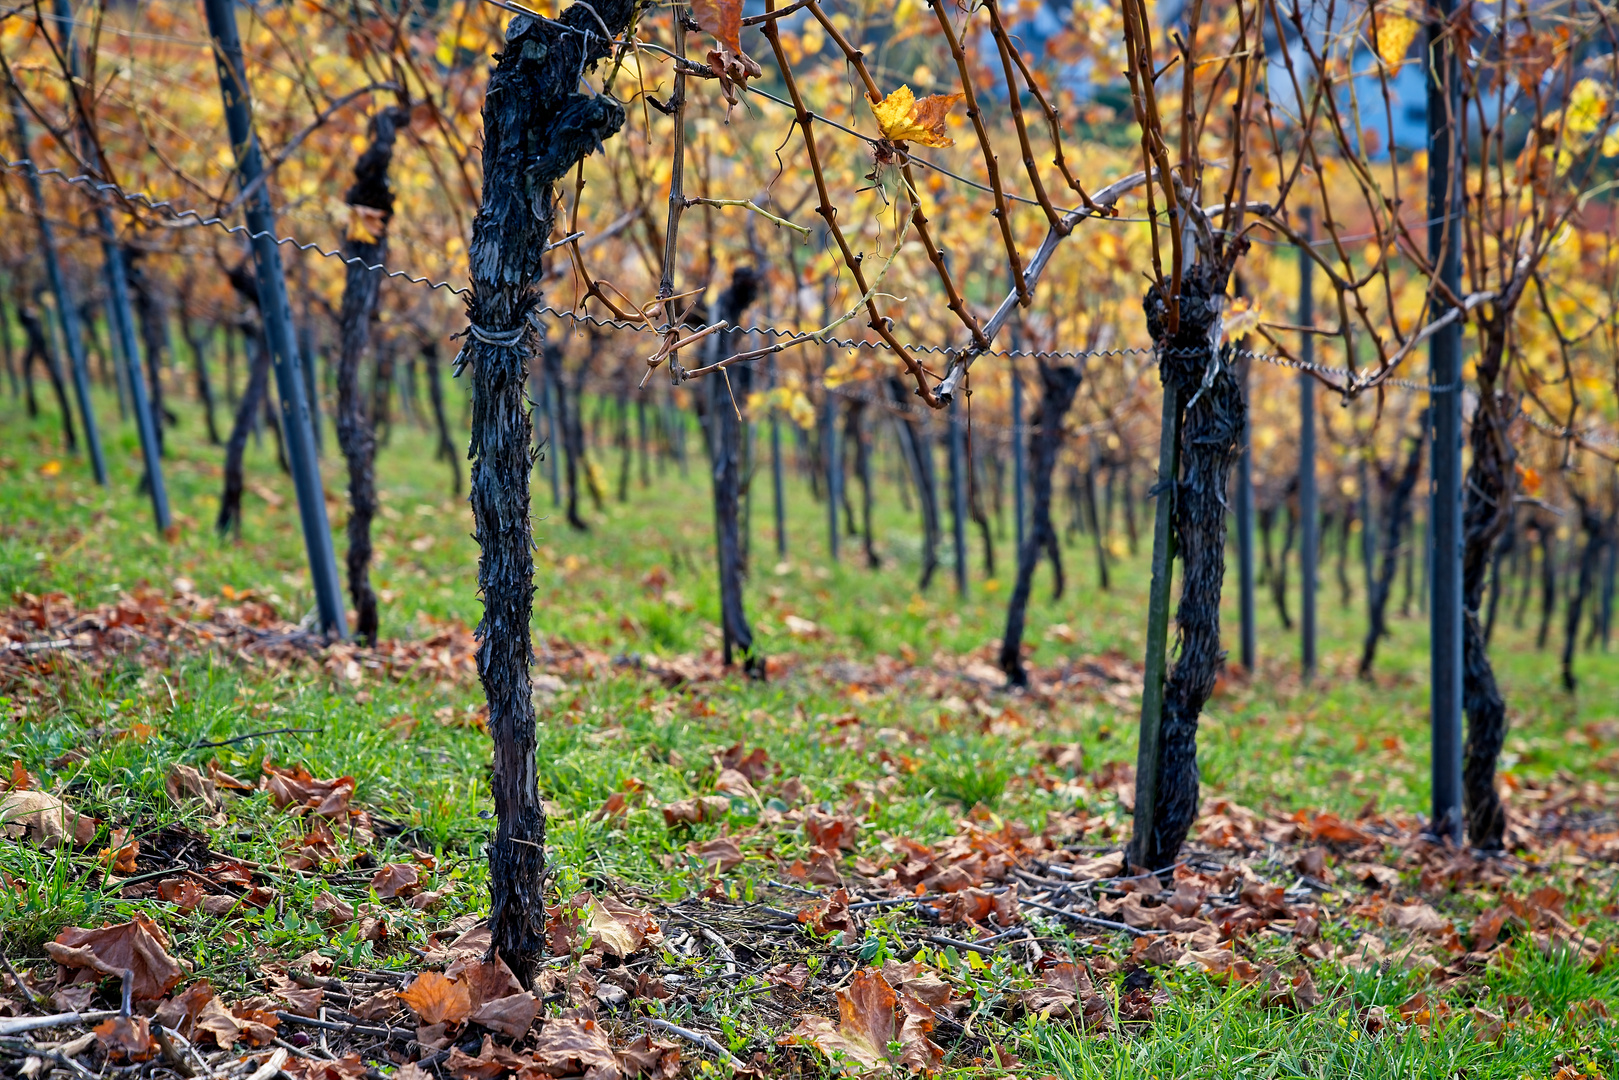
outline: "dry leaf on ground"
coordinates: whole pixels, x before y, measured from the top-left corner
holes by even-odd
[[[410,1007],[424,1025],[446,1024],[457,1025],[466,1021],[472,1012],[471,990],[465,983],[447,978],[441,973],[429,971],[421,974],[404,990],[399,992],[398,999]]]
[[[129,923],[105,926],[94,930],[72,927],[63,930],[54,941],[45,943],[45,951],[63,967],[77,969],[100,976],[121,976],[126,969],[134,972],[132,994],[137,1000],[154,1000],[162,997],[180,981],[184,972],[167,951],[168,939],[160,927],[138,913]],[[82,975],[73,981],[87,981]]]

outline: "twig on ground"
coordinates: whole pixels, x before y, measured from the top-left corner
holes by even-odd
[[[65,1026],[98,1022],[119,1015],[117,1011],[104,1010],[88,1012],[68,1012],[36,1017],[20,1017],[0,1019],[0,1037],[17,1036],[27,1032]]]
[[[745,1064],[712,1038],[704,1034],[682,1027],[661,1019],[648,1017],[643,1021],[650,1026],[685,1039],[702,1047],[719,1056],[721,1060],[734,1070],[745,1068]]]
[[[15,984],[31,1007],[39,1007],[40,999],[24,981],[9,959],[4,953],[0,953],[0,962],[3,962],[6,970],[11,976]]]
[[[1020,897],[1019,902],[1026,905],[1085,924],[1137,936],[1162,934],[1168,932],[1162,929],[1133,927],[1126,924],[1079,913],[1030,899]]]
[[[324,733],[325,728],[291,727],[279,728],[247,733],[222,740],[205,741],[192,744],[192,749],[220,747],[239,743],[257,738],[281,734],[318,733]]]

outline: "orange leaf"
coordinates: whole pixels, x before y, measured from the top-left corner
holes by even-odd
[[[469,987],[464,983],[452,980],[437,972],[428,971],[421,974],[404,990],[398,993],[398,998],[413,1010],[423,1025],[431,1026],[441,1023],[457,1025],[466,1021],[473,1011]]]
[[[707,32],[732,53],[741,54],[740,36],[742,12],[742,0],[693,0],[690,11],[700,27]]]
[[[883,101],[872,106],[875,115],[884,138],[894,142],[913,141],[925,146],[940,148],[952,146],[954,141],[945,134],[946,117],[955,103],[963,99],[964,94],[930,95],[919,100],[906,84],[888,95]]]
[[[390,863],[381,868],[372,879],[371,884],[378,897],[383,899],[407,897],[420,889],[420,878],[417,869],[410,864]]]

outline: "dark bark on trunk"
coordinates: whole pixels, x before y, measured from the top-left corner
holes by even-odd
[[[181,331],[192,354],[196,392],[204,407],[205,423],[210,445],[220,445],[216,416],[216,403],[206,357],[208,336],[191,316],[190,291],[192,281],[188,278],[182,288],[180,313]]]
[[[232,430],[226,444],[224,468],[224,483],[220,509],[216,522],[216,531],[222,536],[234,533],[239,540],[241,532],[241,500],[244,486],[243,471],[243,458],[249,433],[266,397],[270,359],[269,351],[261,347],[254,336],[255,331],[249,327],[243,335],[244,350],[248,353],[250,372],[247,385],[238,403]]]
[[[987,578],[995,577],[995,556],[991,517],[987,511],[984,493],[988,486],[984,483],[981,475],[988,463],[983,454],[974,455],[972,445],[971,432],[969,429],[967,454],[969,485],[968,499],[970,519],[978,526],[983,546],[984,571]],[[999,519],[999,483],[993,487],[996,493],[997,515]]]
[[[1556,532],[1555,525],[1543,523],[1540,529],[1541,564],[1540,569],[1541,616],[1536,641],[1536,649],[1543,650],[1546,646],[1557,597]]]
[[[1091,456],[1090,466],[1085,473],[1083,483],[1083,495],[1092,533],[1094,552],[1097,564],[1099,587],[1105,591],[1110,588],[1109,571],[1096,490],[1097,452],[1093,439],[1090,450]]]
[[[435,459],[447,462],[451,468],[453,494],[458,498],[462,493],[462,474],[453,440],[450,435],[445,407],[440,351],[436,341],[423,344],[421,357],[428,385],[437,436]]]
[[[1043,552],[1056,546],[1055,531],[1051,521],[1052,477],[1062,440],[1062,424],[1082,381],[1082,373],[1078,367],[1050,366],[1039,360],[1038,369],[1042,390],[1039,406],[1031,421],[1028,443],[1029,484],[1032,495],[1029,526],[1018,554],[1017,576],[1010,600],[999,663],[1012,685],[1027,686],[1027,673],[1022,662],[1021,649],[1033,576]]]
[[[42,313],[36,309],[22,308],[18,312],[28,341],[23,363],[28,391],[29,416],[37,415],[37,403],[33,395],[32,368],[36,360],[44,367],[58,403],[62,422],[65,449],[69,453],[76,452],[77,442],[74,423],[64,378],[54,355],[50,349]]]
[[[923,421],[915,419],[907,410],[910,398],[899,379],[891,378],[885,383],[891,400],[899,407],[894,411],[895,429],[916,490],[921,511],[923,530],[922,570],[918,588],[923,592],[928,588],[939,566],[938,547],[941,536],[941,528],[933,454],[929,432]]]
[[[592,5],[574,4],[553,21],[517,14],[508,25],[506,44],[491,75],[484,104],[483,189],[469,254],[473,295],[467,306],[471,335],[464,357],[471,370],[472,395],[470,500],[480,552],[478,579],[484,605],[477,658],[494,749],[491,783],[498,823],[489,851],[491,952],[504,960],[525,987],[531,987],[545,946],[546,820],[537,781],[535,720],[530,674],[533,595],[533,543],[530,517],[531,417],[524,397],[533,337],[529,317],[537,302],[546,242],[554,225],[553,184],[623,124],[623,107],[606,95],[584,96],[577,89],[581,73],[608,54],[612,38],[625,30],[634,12],[630,0],[598,0]]]
[[[1272,596],[1284,629],[1291,631],[1293,624],[1287,605],[1287,592],[1290,555],[1293,549],[1298,529],[1298,519],[1290,499],[1277,507],[1285,516],[1282,546],[1270,581]]]
[[[1464,483],[1462,576],[1463,640],[1463,708],[1468,720],[1463,755],[1463,798],[1468,840],[1475,849],[1500,849],[1505,831],[1505,815],[1495,788],[1495,771],[1506,733],[1506,709],[1488,654],[1479,614],[1492,555],[1513,514],[1517,458],[1508,430],[1518,404],[1497,387],[1506,346],[1506,325],[1498,322],[1486,325],[1476,367],[1479,396],[1469,434],[1471,460]]]
[[[1492,637],[1503,593],[1507,587],[1504,571],[1508,559],[1516,552],[1518,528],[1516,513],[1509,518],[1491,561],[1489,591],[1489,602],[1483,628],[1485,646],[1489,646]]]
[[[140,253],[125,245],[122,251],[127,276],[132,292],[132,304],[141,335],[142,348],[145,354],[149,401],[160,453],[166,451],[164,430],[177,424],[177,417],[165,406],[162,369],[167,350],[166,323],[166,307],[161,296],[139,260]]]
[[[1351,586],[1347,568],[1351,544],[1351,534],[1355,516],[1354,506],[1346,501],[1338,518],[1339,532],[1339,544],[1337,554],[1335,571],[1340,590],[1340,607],[1348,609],[1351,602]]]
[[[1161,355],[1161,379],[1174,384],[1181,407],[1179,466],[1174,502],[1175,550],[1183,565],[1183,586],[1176,612],[1178,656],[1165,684],[1153,828],[1133,861],[1154,870],[1172,865],[1197,813],[1199,780],[1196,752],[1197,722],[1224,660],[1220,639],[1220,602],[1225,564],[1226,512],[1225,497],[1246,424],[1243,390],[1231,367],[1228,345],[1218,351],[1210,344],[1225,286],[1225,274],[1213,264],[1200,262],[1184,275],[1181,285],[1178,328],[1171,334],[1167,326],[1168,304],[1155,285],[1144,300],[1149,329]]]
[[[739,659],[748,674],[761,678],[764,668],[762,657],[756,650],[753,634],[745,612],[743,586],[746,575],[739,520],[746,424],[738,415],[751,390],[752,366],[741,365],[708,375],[707,414],[715,520],[724,662],[727,666]],[[716,298],[711,319],[737,325],[743,313],[757,298],[759,281],[753,268],[746,266],[736,268],[729,287]],[[741,336],[733,330],[713,335],[715,344],[708,352],[715,360],[732,354]]]
[[[1383,518],[1379,532],[1383,542],[1382,556],[1378,571],[1372,582],[1369,600],[1369,621],[1358,670],[1359,678],[1370,679],[1379,642],[1388,635],[1387,608],[1392,591],[1405,531],[1411,520],[1411,499],[1420,472],[1425,444],[1426,411],[1418,417],[1418,427],[1404,466],[1398,474],[1379,463],[1378,472]]]
[[[1564,688],[1571,693],[1577,690],[1578,682],[1574,669],[1574,657],[1578,642],[1578,635],[1587,599],[1595,592],[1603,551],[1607,522],[1592,501],[1571,488],[1569,493],[1578,508],[1580,529],[1586,538],[1578,566],[1577,583],[1568,604],[1565,620],[1565,635],[1561,659],[1561,675]]]
[[[12,340],[9,314],[2,299],[0,299],[0,350],[3,354],[12,398],[15,399],[21,396],[22,390]]]
[[[375,645],[379,626],[378,599],[368,579],[372,553],[371,526],[378,509],[374,469],[376,442],[372,425],[366,414],[360,386],[360,369],[370,345],[370,330],[377,306],[384,271],[371,268],[386,261],[388,245],[387,237],[394,201],[388,178],[397,130],[409,122],[409,111],[392,106],[379,111],[371,121],[371,142],[355,164],[355,180],[344,196],[352,217],[344,239],[345,287],[340,307],[336,431],[349,473],[350,512],[346,528],[348,543],[346,562],[349,590],[355,613],[355,636],[361,643]]]
[[[542,345],[542,358],[550,391],[554,396],[561,437],[560,451],[563,455],[566,498],[566,518],[570,526],[577,531],[588,531],[588,526],[579,513],[579,473],[582,454],[582,432],[579,422],[576,392],[570,392],[564,376],[562,347],[548,341]],[[553,446],[553,453],[560,449]]]
[[[862,399],[854,398],[849,401],[845,416],[845,433],[854,446],[854,470],[861,488],[861,519],[860,532],[868,568],[874,570],[880,568],[881,560],[875,549],[873,526],[873,510],[874,512],[871,437],[864,420],[869,403]]]

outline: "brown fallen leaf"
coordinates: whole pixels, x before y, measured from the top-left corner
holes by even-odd
[[[130,1017],[116,1016],[103,1022],[93,1029],[95,1036],[113,1058],[133,1062],[144,1061],[151,1057],[154,1051],[149,1022],[146,1018],[137,1016]]]
[[[102,851],[100,857],[103,863],[108,866],[110,873],[128,875],[136,873],[139,869],[136,861],[140,848],[139,840],[128,840],[128,831],[124,829],[112,829],[110,846]]]
[[[304,1017],[318,1017],[324,998],[324,990],[318,987],[311,988],[298,986],[294,984],[288,984],[272,989],[272,995],[287,1004],[286,1011]]]
[[[728,835],[722,835],[701,843],[688,845],[687,851],[708,866],[713,873],[722,873],[741,864],[745,860],[736,838]]]
[[[57,843],[71,840],[75,843],[86,843],[95,836],[95,820],[76,813],[55,796],[46,792],[29,790],[15,790],[0,799],[0,828],[11,839],[29,838],[38,842]]]
[[[169,941],[160,927],[138,913],[129,923],[105,926],[94,930],[72,927],[63,930],[54,941],[45,943],[45,950],[64,967],[78,969],[100,976],[121,976],[126,969],[134,972],[132,994],[138,1000],[154,1000],[162,997],[180,981],[184,972],[167,951]]]
[[[335,1061],[293,1056],[287,1058],[280,1070],[295,1080],[362,1080],[369,1068],[357,1053],[350,1053]],[[394,1080],[412,1080],[407,1070],[416,1069],[420,1077],[433,1077],[432,1073],[422,1072],[415,1064],[404,1066],[393,1073]]]
[[[704,796],[672,802],[662,807],[662,813],[667,827],[672,828],[681,824],[694,824],[718,819],[726,815],[731,807],[729,797],[722,796]]]
[[[263,766],[265,774],[265,788],[278,808],[309,812],[324,817],[346,821],[349,813],[349,802],[355,787],[354,778],[347,776],[329,779],[316,779],[304,768],[281,769],[266,761]]]
[[[1052,1017],[1079,1020],[1084,1031],[1095,1033],[1108,1031],[1111,1026],[1111,1006],[1107,998],[1095,990],[1087,968],[1075,963],[1062,962],[1040,973],[1042,985],[1023,993],[1023,1006],[1031,1013],[1044,1019]]]
[[[165,790],[170,800],[178,804],[191,799],[199,799],[210,812],[218,811],[219,806],[218,783],[211,777],[206,777],[192,765],[174,764],[165,781]]]
[[[468,1055],[457,1046],[452,1048],[443,1065],[444,1072],[458,1080],[494,1080],[508,1072],[519,1070],[530,1063],[527,1059],[493,1042],[492,1038],[486,1034],[478,1056]]]
[[[230,1050],[242,1036],[242,1026],[217,997],[210,996],[202,1005],[191,1027],[193,1040],[199,1040],[206,1035],[221,1049]]]
[[[617,1053],[619,1067],[626,1077],[650,1080],[674,1080],[680,1073],[681,1050],[678,1044],[655,1040],[643,1033]]]
[[[624,792],[614,792],[597,811],[592,814],[590,820],[599,822],[609,818],[619,818],[627,815],[627,799]]]
[[[849,911],[849,896],[845,889],[839,888],[825,899],[805,907],[798,912],[798,923],[809,925],[816,933],[824,935],[842,931],[848,936],[858,933],[859,925],[855,915]]]
[[[715,780],[715,789],[727,795],[743,799],[758,806],[762,801],[749,779],[738,770],[727,768],[721,770]]]
[[[899,1008],[899,998],[881,974],[868,968],[856,971],[847,989],[838,990],[839,1021],[815,1015],[804,1016],[793,1030],[777,1041],[784,1045],[811,1045],[822,1052],[836,1065],[857,1064],[863,1072],[907,1066],[925,1072],[938,1068],[944,1052],[927,1038],[933,1020]],[[898,1055],[891,1055],[890,1044],[899,1044]]]
[[[618,1077],[618,1065],[605,1033],[595,1020],[573,1017],[557,1017],[545,1022],[533,1048],[533,1059],[540,1069],[553,1076],[571,1076],[579,1073],[592,1074],[592,1070],[603,1070],[593,1075],[605,1078]]]
[[[471,1021],[514,1039],[522,1039],[530,1029],[541,1005],[531,993],[521,992],[485,1001],[476,1007],[470,1017]]]
[[[194,1023],[201,1010],[215,995],[208,979],[202,979],[193,984],[180,994],[161,1002],[155,1011],[154,1019],[165,1027],[179,1032],[188,1039],[192,1037]]]
[[[1454,928],[1450,921],[1444,918],[1438,911],[1428,904],[1419,902],[1411,905],[1389,905],[1384,910],[1384,918],[1387,923],[1408,931],[1435,936],[1447,935],[1453,932]]]
[[[175,904],[181,912],[190,912],[202,904],[207,895],[199,884],[190,877],[178,877],[159,880],[157,887],[157,896],[161,900]]]
[[[421,974],[404,990],[399,992],[398,999],[411,1008],[421,1022],[426,1025],[445,1023],[453,1026],[466,1022],[472,1011],[471,991],[465,983],[447,978],[441,973],[429,971]]]
[[[477,1009],[487,1002],[523,992],[523,987],[509,967],[498,956],[491,960],[485,960],[480,957],[471,956],[458,959],[444,970],[444,977],[467,984],[473,1008]]]
[[[312,904],[312,912],[327,926],[342,926],[354,921],[355,911],[351,904],[328,891],[317,894]]]
[[[420,889],[420,876],[416,866],[406,863],[388,863],[378,870],[371,880],[371,886],[379,898],[386,899],[398,898],[404,899]]]
[[[808,983],[810,973],[807,964],[803,961],[784,961],[766,970],[765,979],[772,984],[796,991],[802,991]]]

